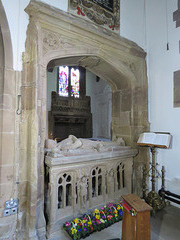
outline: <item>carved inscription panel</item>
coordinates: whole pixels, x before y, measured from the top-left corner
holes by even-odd
[[[90,0],[93,2],[106,9],[107,10],[111,11],[112,12],[113,12],[113,8],[114,0]]]
[[[74,15],[78,16],[91,21],[97,24],[98,25],[105,27],[105,28],[119,33],[120,23],[120,0],[69,0],[69,12]]]

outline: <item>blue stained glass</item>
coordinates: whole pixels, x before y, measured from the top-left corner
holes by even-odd
[[[68,77],[69,79],[68,73],[69,71],[68,66],[60,66],[59,69],[59,96],[62,96],[67,97],[68,95],[68,80],[69,82]]]
[[[80,79],[80,73],[79,69],[75,69],[67,66],[59,66],[59,73],[58,90],[59,96],[67,97],[69,96],[73,96],[79,98]],[[68,85],[70,85],[70,89],[68,89]],[[69,72],[70,69],[70,73]],[[70,76],[68,75],[70,74]]]
[[[73,67],[71,70],[71,96],[77,97],[78,99],[79,95],[79,87],[80,73],[79,69],[76,69],[76,71]]]

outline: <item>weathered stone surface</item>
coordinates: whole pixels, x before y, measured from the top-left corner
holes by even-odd
[[[8,183],[13,183],[14,172],[13,171],[13,166],[3,165],[1,165],[0,168],[0,174],[1,172],[0,177],[0,182],[1,184]]]
[[[140,87],[136,87],[138,88],[133,89],[132,95],[133,103],[133,109],[136,111],[147,111],[148,101],[147,89],[143,89]]]
[[[126,89],[121,91],[122,92],[121,105],[121,111],[131,111],[132,105],[132,90],[130,89]]]
[[[35,96],[35,92],[36,90],[35,86],[31,86],[27,87],[23,87],[22,90],[22,109],[25,110],[29,110],[34,109],[35,105],[35,100],[36,100]]]
[[[114,92],[112,96],[112,118],[116,118],[119,119],[120,104],[121,95],[119,91],[118,92]]]
[[[131,125],[134,126],[148,126],[149,122],[148,124],[148,117],[147,119],[148,113],[147,109],[146,111],[133,111],[133,118],[131,120]]]
[[[0,218],[0,239],[3,240],[13,240],[15,235],[16,219],[16,215],[10,215],[12,216],[3,217],[5,218]]]
[[[17,79],[15,79],[15,74],[19,74],[17,73],[12,69],[8,69],[10,68],[6,69],[5,68],[4,75],[4,81],[6,82],[5,86],[4,93],[9,95],[15,99],[15,95],[16,83]],[[15,104],[14,100],[13,103],[14,104]]]
[[[120,115],[120,120],[119,118],[120,121],[119,122],[120,126],[129,126],[131,122],[131,112],[129,111],[125,111],[127,112],[121,112]]]
[[[12,124],[12,122],[14,123],[15,121],[15,112],[12,110],[0,110],[0,114],[2,114],[3,122],[3,131],[6,133],[14,133],[14,124]]]
[[[2,133],[1,137],[2,145],[2,153],[1,164],[11,164],[9,165],[13,164],[14,152],[14,134],[12,131],[11,133],[5,132],[7,133]]]
[[[1,98],[1,104],[0,109],[8,110],[12,110],[13,108],[13,103],[14,105],[13,100],[13,99],[11,95],[9,94],[4,94],[6,93],[2,94],[0,98]]]

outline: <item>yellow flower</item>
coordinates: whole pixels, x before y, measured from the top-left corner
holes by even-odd
[[[73,228],[71,228],[71,231],[73,235],[77,233],[77,230]]]
[[[92,222],[90,221],[89,220],[88,225],[92,225]]]
[[[78,223],[79,221],[78,217],[77,219],[76,217],[74,220],[75,223]]]
[[[99,211],[100,210],[96,209],[94,211],[95,214],[99,213]]]
[[[100,215],[97,215],[96,213],[96,219],[100,219]]]
[[[115,217],[119,216],[117,215],[119,214],[115,214]]]
[[[83,225],[86,221],[87,220],[82,220]]]
[[[118,204],[117,210],[120,210],[121,208]]]

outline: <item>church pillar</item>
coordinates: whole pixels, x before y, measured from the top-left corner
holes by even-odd
[[[26,230],[25,234],[26,239],[45,239],[45,231],[44,204],[44,162],[43,164],[44,156],[44,142],[41,141],[42,134],[45,135],[45,128],[46,127],[42,128],[42,104],[43,100],[41,91],[43,91],[42,80],[40,80],[41,74],[41,68],[37,61],[38,57],[38,45],[37,41],[38,37],[38,28],[35,22],[30,20],[27,33],[26,52],[23,57],[24,62],[23,66],[22,89],[22,120],[20,130],[21,128],[21,162],[26,162],[25,170],[26,174],[21,175],[22,181],[26,181],[27,197],[26,199],[27,203],[25,210],[26,212],[26,224],[25,228]]]

